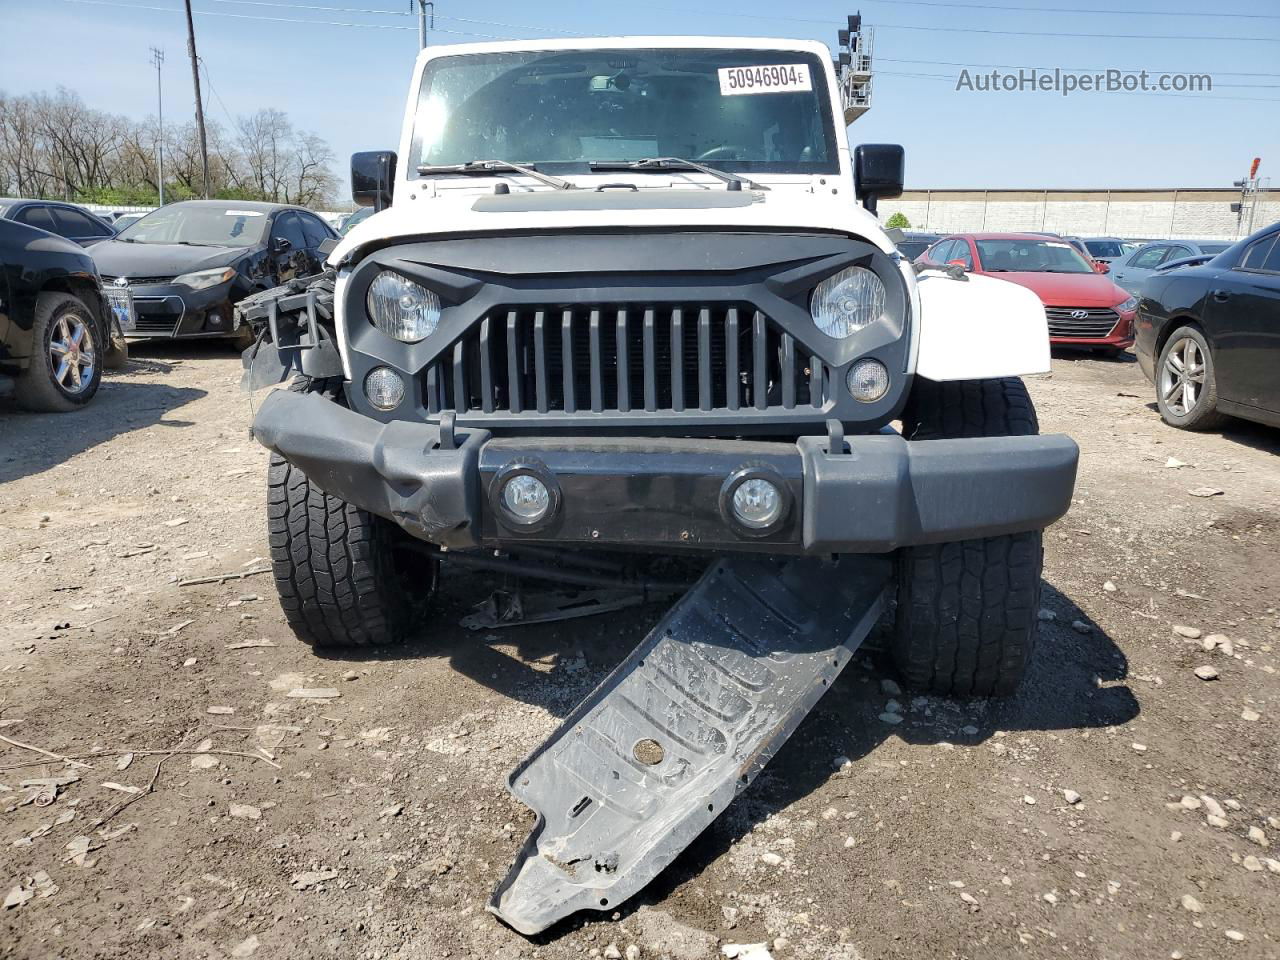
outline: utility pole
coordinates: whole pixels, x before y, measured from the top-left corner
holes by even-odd
[[[156,67],[157,77],[159,135],[157,143],[158,169],[158,181],[159,205],[164,206],[164,178],[163,155],[163,141],[164,137],[163,118],[161,68],[164,61],[164,51],[158,48],[151,46],[152,64]]]
[[[188,31],[188,50],[191,63],[195,96],[195,106],[201,156],[202,168],[203,197],[209,199],[209,180],[206,130],[204,118],[193,22],[191,0],[185,0],[186,16]]]
[[[426,49],[428,45],[427,32],[428,28],[427,7],[431,7],[430,18],[430,26],[434,29],[434,3],[429,0],[417,0],[418,4],[420,49]]]

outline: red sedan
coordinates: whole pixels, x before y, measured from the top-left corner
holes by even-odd
[[[1065,240],[1034,234],[1006,233],[955,234],[939,240],[918,257],[916,263],[959,264],[968,271],[994,276],[1029,288],[1039,296],[1045,306],[1051,344],[1098,348],[1112,356],[1133,344],[1137,299],[1105,276],[1106,266],[1087,259]]]

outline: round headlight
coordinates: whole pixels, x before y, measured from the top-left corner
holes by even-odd
[[[811,299],[811,314],[819,330],[834,338],[845,338],[880,318],[885,311],[886,289],[880,278],[871,270],[856,266],[847,268],[821,282],[815,289]]]
[[[402,402],[405,392],[404,380],[394,371],[386,367],[378,367],[371,371],[365,379],[365,392],[371,404],[378,409],[386,411],[395,409]]]
[[[417,342],[431,335],[436,329],[440,321],[441,307],[439,296],[421,285],[390,271],[383,271],[376,276],[370,286],[367,297],[367,305],[371,322],[381,331],[397,340],[408,343]]]
[[[869,403],[880,399],[887,392],[889,385],[888,371],[882,363],[874,359],[862,359],[853,364],[849,369],[846,378],[847,387],[852,397],[859,402]]]

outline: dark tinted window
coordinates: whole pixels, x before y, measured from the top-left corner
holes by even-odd
[[[1160,263],[1168,249],[1167,245],[1154,245],[1143,249],[1133,256],[1130,261],[1130,265],[1136,268],[1153,269]]]
[[[291,212],[284,212],[276,217],[272,230],[272,240],[283,238],[289,240],[292,249],[303,249],[307,246],[305,236],[302,231],[298,216]]]
[[[1216,255],[1226,250],[1231,245],[1228,243],[1202,243],[1197,245],[1200,252],[1204,254],[1211,254]]]
[[[85,237],[106,236],[109,231],[88,216],[74,209],[65,207],[55,207],[52,211],[56,222],[60,225],[59,232],[68,237]]]
[[[1089,254],[1096,258],[1116,258],[1124,255],[1124,249],[1122,244],[1116,241],[1102,240],[1094,240],[1084,242]]]
[[[1267,254],[1267,259],[1262,261],[1262,269],[1267,271],[1267,273],[1280,274],[1280,241],[1271,244],[1271,252]]]
[[[1241,268],[1254,270],[1263,269],[1263,265],[1275,242],[1275,236],[1269,236],[1256,241],[1249,246],[1241,262]]]
[[[962,261],[967,269],[972,269],[973,265],[971,249],[967,240],[956,240],[955,244],[949,252],[948,260],[958,260]]]
[[[308,248],[315,248],[326,239],[330,238],[331,234],[323,223],[317,217],[300,214],[298,216],[301,221]]]
[[[18,222],[23,223],[48,231],[61,234],[61,230],[55,223],[48,207],[44,205],[32,205],[22,209],[12,218]]]
[[[1188,247],[1180,245],[1174,245],[1170,247],[1170,252],[1164,261],[1170,261],[1191,256],[1193,255],[1193,251]]]

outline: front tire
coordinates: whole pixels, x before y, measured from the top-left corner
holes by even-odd
[[[1222,426],[1228,418],[1216,410],[1218,395],[1214,362],[1209,344],[1200,330],[1192,326],[1183,326],[1174,331],[1164,345],[1156,366],[1156,400],[1162,419],[1173,427],[1189,430],[1207,430]]]
[[[69,293],[46,291],[38,295],[32,330],[32,353],[27,366],[15,383],[15,398],[20,406],[32,411],[49,412],[69,412],[86,405],[97,392],[101,378],[101,346],[98,342],[94,317],[83,301]]]
[[[935,694],[965,697],[1008,696],[1016,690],[1027,670],[1037,634],[1043,552],[1041,530],[1015,534],[902,549],[898,558],[898,601],[891,653],[908,686]],[[1034,406],[1021,379],[1015,378],[941,383],[918,378],[903,416],[904,436],[915,443],[936,439],[1032,435],[1039,432]]]
[[[316,648],[371,647],[404,642],[417,607],[431,597],[436,585],[436,563],[398,548],[406,537],[394,524],[316,488],[299,468],[273,453],[269,463],[267,519],[273,574],[283,613],[300,640]],[[338,403],[338,383],[303,380],[290,387],[303,392],[325,392]]]

